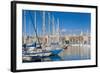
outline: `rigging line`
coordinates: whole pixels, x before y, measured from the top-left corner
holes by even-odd
[[[29,14],[31,18],[31,22],[32,22],[34,30],[36,34],[37,39],[40,45],[41,50],[42,48],[42,47],[40,43],[39,39],[36,28],[35,27],[33,22],[32,21],[33,21],[32,18],[31,12],[29,10]]]

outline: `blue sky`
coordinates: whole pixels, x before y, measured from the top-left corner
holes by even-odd
[[[85,32],[88,30],[90,33],[91,21],[91,14],[89,13],[83,13],[69,12],[54,12],[50,11],[52,12],[46,11],[45,12],[45,20],[46,18],[45,22],[46,28],[46,33],[48,33],[48,13],[50,13],[50,16],[51,20],[49,21],[52,21],[52,17],[54,17],[54,22],[56,27],[57,22],[57,18],[58,20],[59,18],[60,30],[70,30],[74,32],[72,33],[79,33],[74,31],[77,30],[81,30]],[[38,34],[42,34],[42,24],[43,18],[42,20],[43,11],[39,11],[29,10],[23,10],[22,13],[22,26],[23,24],[22,30],[24,33],[24,25],[26,25],[26,34],[29,35],[35,34],[34,29],[34,12],[36,12],[36,20],[37,20],[36,24],[37,22]],[[52,23],[49,24],[52,26]],[[51,29],[52,31],[52,28]]]

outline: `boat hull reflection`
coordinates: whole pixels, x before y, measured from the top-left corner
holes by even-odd
[[[36,57],[36,56],[31,57],[31,59],[30,60],[26,60],[25,62],[25,60],[23,61],[24,63],[27,62],[25,63],[30,62],[40,62],[53,61],[59,61],[63,59],[58,55],[52,55],[50,56],[46,57],[48,56],[38,57],[40,56]]]

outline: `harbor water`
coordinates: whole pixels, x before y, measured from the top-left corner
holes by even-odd
[[[75,45],[71,46],[67,46],[69,47],[67,49],[63,49],[60,53],[56,55],[52,55],[44,57],[45,56],[41,57],[36,57],[32,56],[34,57],[31,56],[31,59],[27,60],[23,60],[24,63],[33,62],[43,62],[56,61],[68,61],[81,60],[89,60],[91,57],[91,53],[90,55],[91,49],[90,51],[90,46],[84,45],[86,46],[80,46]]]

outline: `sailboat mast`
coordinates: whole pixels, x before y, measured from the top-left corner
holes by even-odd
[[[42,29],[43,33],[43,36],[45,36],[45,12],[43,10],[43,25]]]
[[[25,17],[26,13],[25,15],[26,12],[24,10],[24,36],[23,34],[24,41],[23,42],[25,45],[26,41],[26,22],[25,19],[26,21]]]
[[[54,20],[54,16],[52,16],[52,32],[53,36],[55,32]]]
[[[51,43],[50,40],[51,42],[50,35],[51,35],[50,28],[50,13],[48,13],[48,37],[49,35],[48,40],[49,45]]]
[[[28,28],[29,26],[28,33],[29,39],[30,37],[30,33],[31,35],[30,30],[30,25],[31,23],[29,19],[29,24]]]
[[[34,12],[34,22],[36,32],[37,30],[37,26],[36,23],[37,25],[36,20],[36,12]],[[35,37],[36,39],[36,34]],[[37,38],[36,41],[37,43]],[[33,32],[33,34],[34,34],[34,33]],[[37,32],[37,34],[38,34],[38,33]]]
[[[50,34],[50,13],[48,13],[48,25],[49,29],[48,27],[49,31],[49,36]]]
[[[37,31],[36,26],[37,28],[36,23],[36,12],[34,12],[34,20],[35,28]]]
[[[38,35],[34,24],[31,13],[29,12],[32,24],[33,24],[33,26],[36,36],[37,40],[39,43],[41,48],[42,48],[40,43]]]
[[[57,23],[58,25],[57,29],[58,37],[58,43],[59,41],[60,29],[59,23],[59,19],[57,19]]]

